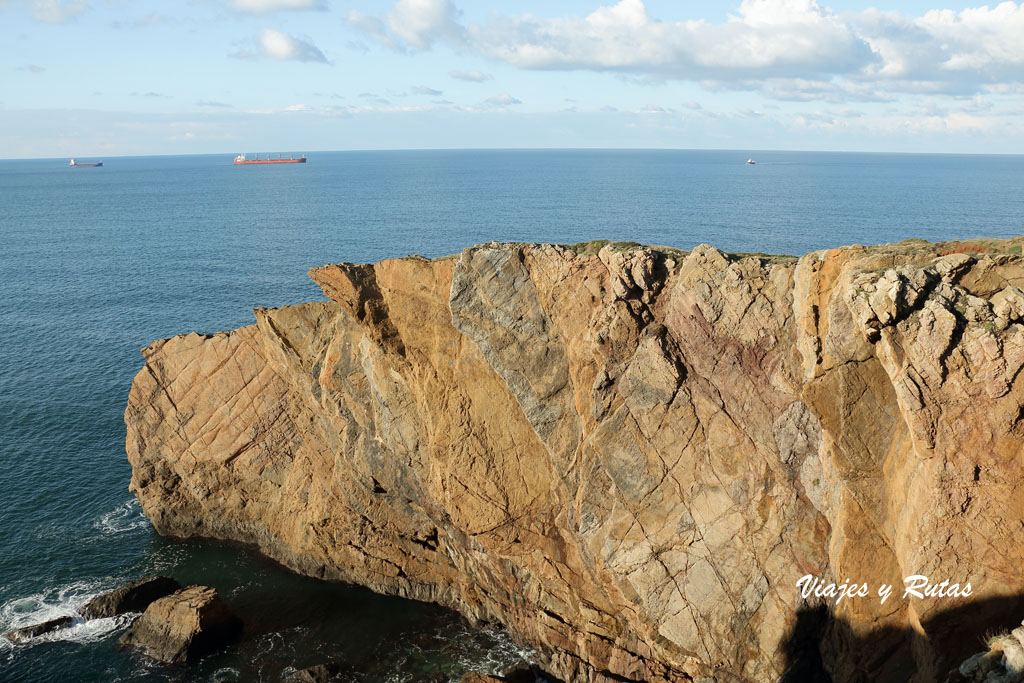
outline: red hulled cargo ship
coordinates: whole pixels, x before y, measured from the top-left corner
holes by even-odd
[[[245,154],[239,154],[234,161],[234,165],[265,164],[300,163],[306,163],[306,158],[304,154],[295,158],[291,153],[286,159],[279,153],[276,158],[272,158],[269,154],[261,159],[257,153],[253,159],[248,159]]]

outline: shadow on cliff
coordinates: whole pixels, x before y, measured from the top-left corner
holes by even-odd
[[[786,667],[779,683],[855,683],[881,681],[941,682],[968,657],[987,648],[985,641],[988,636],[1010,630],[1020,625],[1024,615],[1024,593],[1013,596],[975,601],[931,615],[923,624],[927,638],[910,628],[884,628],[858,634],[845,619],[835,617],[826,605],[810,606],[798,610],[796,622],[784,641]]]

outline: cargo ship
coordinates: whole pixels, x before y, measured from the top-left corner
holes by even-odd
[[[103,167],[103,162],[101,161],[97,163],[82,163],[76,162],[76,160],[72,158],[68,166],[77,168],[98,167]]]
[[[245,154],[240,154],[234,158],[234,165],[263,164],[300,163],[306,163],[306,158],[304,154],[298,157],[291,155],[285,158],[279,153],[276,158],[272,158],[269,154],[261,159],[258,154],[252,159],[248,159]]]

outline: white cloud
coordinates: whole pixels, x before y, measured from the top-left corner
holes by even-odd
[[[491,79],[491,76],[478,70],[461,71],[457,70],[449,72],[449,74],[454,79],[472,82],[483,82]]]
[[[487,98],[486,102],[493,105],[504,106],[522,104],[521,100],[514,97],[507,93],[503,93]]]
[[[484,23],[459,24],[457,8],[448,0],[399,0],[380,18],[353,13],[348,24],[395,50],[427,50],[438,40],[524,69],[609,71],[649,79],[679,79],[703,82],[719,88],[761,91],[764,96],[783,100],[882,101],[892,99],[892,93],[918,93],[972,95],[992,87],[1022,83],[1024,75],[1024,3],[1010,2],[961,10],[932,10],[918,17],[876,10],[838,14],[814,0],[743,0],[727,20],[715,23],[704,20],[666,21],[652,17],[642,0],[621,0],[582,16],[540,17],[530,14],[492,14]],[[471,81],[485,78],[478,72],[451,72],[452,77]]]
[[[527,15],[494,19],[486,25],[473,25],[469,29],[474,46],[485,55],[528,69],[586,69],[619,71],[689,79],[768,75],[783,76],[846,71],[864,66],[874,59],[868,46],[834,15],[818,6],[814,0],[744,0],[737,15],[720,24],[698,21],[665,22],[650,16],[642,0],[623,0],[615,5],[603,7],[586,16],[540,19]]]
[[[328,61],[322,51],[311,42],[303,40],[282,32],[268,28],[263,31],[259,41],[261,52],[266,56],[283,61],[294,61],[327,63]]]
[[[442,39],[456,44],[462,42],[464,30],[458,22],[459,12],[450,0],[398,0],[391,11],[383,17],[388,27],[397,37],[418,49],[429,49],[434,42]]]
[[[368,37],[395,50],[401,50],[404,49],[389,36],[385,23],[379,18],[368,15],[356,10],[350,10],[346,16],[345,21],[348,26],[364,34]]]
[[[349,11],[345,23],[380,43],[399,51],[408,47],[427,51],[434,43],[442,40],[454,45],[462,45],[465,40],[465,30],[458,20],[460,12],[450,0],[397,0],[391,11],[384,14],[382,18],[376,18],[355,10]]]
[[[231,0],[229,7],[233,10],[246,13],[261,14],[289,10],[327,10],[326,0]]]
[[[63,23],[80,15],[89,8],[82,0],[29,0],[29,6],[33,19],[38,22],[52,24],[58,24]]]
[[[882,59],[874,73],[882,77],[920,81],[950,81],[991,82],[1020,81],[1024,64],[1024,3],[1004,2],[994,7],[967,8],[959,12],[951,10],[933,10],[913,19],[893,12],[866,11],[857,17],[854,22]]]

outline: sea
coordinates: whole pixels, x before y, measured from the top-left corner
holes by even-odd
[[[233,154],[104,158],[102,168],[69,168],[67,159],[0,160],[0,632],[73,612],[90,597],[130,580],[157,573],[216,587],[247,625],[242,639],[225,651],[184,667],[162,667],[114,647],[127,618],[83,622],[26,646],[0,641],[0,681],[277,681],[294,670],[327,661],[347,661],[365,683],[457,680],[466,671],[498,672],[531,653],[502,630],[473,630],[458,615],[437,606],[373,594],[363,588],[302,578],[245,547],[209,541],[174,541],[157,536],[129,491],[123,413],[130,384],[143,363],[139,350],[154,340],[190,331],[208,333],[253,323],[252,307],[274,307],[324,298],[305,274],[310,267],[337,262],[367,262],[413,254],[436,258],[487,241],[566,243],[605,239],[688,248],[706,242],[728,251],[795,254],[847,244],[1012,236],[1024,233],[1024,156],[909,155],[762,151],[747,165],[748,151],[482,150],[309,153],[307,164],[232,166]]]

